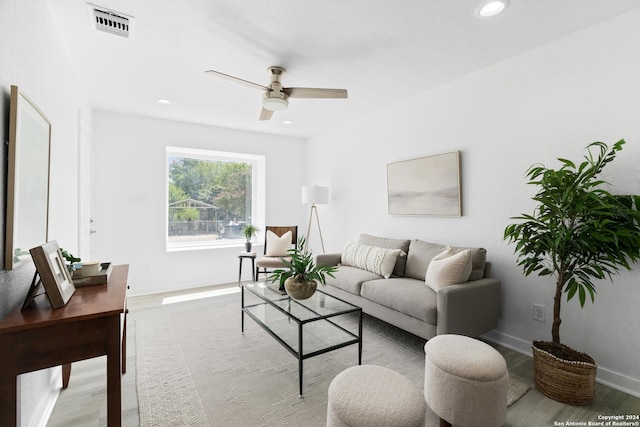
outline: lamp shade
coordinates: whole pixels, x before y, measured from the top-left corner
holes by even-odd
[[[329,187],[313,186],[306,186],[302,188],[302,204],[328,204],[329,196]]]

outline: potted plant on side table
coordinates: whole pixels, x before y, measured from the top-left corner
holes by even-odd
[[[337,272],[337,267],[333,266],[317,265],[313,259],[312,252],[306,248],[304,235],[298,239],[298,245],[294,248],[288,250],[289,255],[289,259],[283,258],[282,261],[287,268],[275,270],[269,277],[270,282],[279,281],[279,290],[286,290],[287,294],[293,299],[302,300],[310,298],[316,291],[318,282],[326,286],[326,276],[334,277],[333,273]]]
[[[251,240],[254,237],[259,233],[260,229],[254,225],[248,224],[243,228],[242,232],[246,239],[245,246],[246,253],[247,252],[251,252],[252,244]]]
[[[77,269],[80,262],[81,262],[81,258],[77,257],[76,257],[64,249],[60,248],[62,256],[64,257],[68,264],[67,263],[67,268],[72,275],[76,269]]]
[[[583,308],[588,295],[594,303],[597,281],[609,278],[623,268],[631,270],[631,264],[640,258],[640,195],[613,195],[604,188],[607,183],[598,177],[605,166],[612,161],[625,142],[621,139],[610,148],[602,142],[595,142],[587,146],[587,154],[584,161],[578,165],[566,159],[558,159],[563,165],[557,170],[538,165],[533,166],[527,171],[528,184],[539,186],[539,191],[533,198],[538,204],[533,213],[511,218],[521,221],[507,226],[504,232],[504,239],[515,244],[518,261],[526,277],[534,272],[541,276],[553,276],[556,282],[554,300],[551,342],[537,341],[533,342],[534,368],[534,381],[538,389],[547,396],[561,402],[576,405],[587,405],[595,396],[596,363],[590,356],[561,344],[559,332],[562,294],[566,292],[567,302],[576,296]]]

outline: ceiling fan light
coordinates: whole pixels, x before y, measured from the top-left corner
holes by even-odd
[[[288,106],[288,101],[284,99],[280,98],[271,98],[267,97],[263,99],[263,108],[272,111],[280,111],[285,110]]]

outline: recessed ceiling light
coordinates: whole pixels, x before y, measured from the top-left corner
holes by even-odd
[[[500,0],[498,1],[492,1],[484,5],[477,9],[476,14],[477,16],[482,18],[491,17],[496,15],[502,12],[508,5],[508,0]]]
[[[163,105],[167,105],[171,104],[171,101],[166,99],[158,99],[157,101],[158,103]]]
[[[293,122],[290,120],[285,120],[281,122],[286,125],[291,125]]]

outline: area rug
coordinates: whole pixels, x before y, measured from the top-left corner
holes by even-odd
[[[141,426],[326,426],[327,390],[332,379],[343,370],[357,364],[357,346],[342,348],[304,361],[304,398],[298,398],[298,361],[251,319],[245,317],[245,335],[241,334],[240,296],[236,294],[212,298],[194,303],[175,304],[170,307],[164,307],[133,317],[136,325],[136,374]],[[362,363],[384,366],[403,374],[422,391],[424,379],[424,340],[407,333],[366,315],[363,327],[363,350]],[[530,387],[517,379],[512,379],[510,386],[510,404],[522,396]]]

